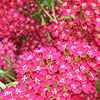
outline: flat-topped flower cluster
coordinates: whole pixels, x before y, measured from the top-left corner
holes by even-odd
[[[100,98],[100,39],[100,0],[46,0],[48,1],[42,0],[14,0],[16,1],[10,0],[2,0],[0,3],[0,62],[0,76],[0,80],[5,86],[5,88],[0,87],[0,94],[1,100],[59,100],[99,100]],[[12,84],[15,82],[16,84]],[[10,84],[10,86],[7,85]]]

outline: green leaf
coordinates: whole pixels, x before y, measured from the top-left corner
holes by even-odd
[[[97,73],[99,74],[100,72],[100,67],[99,70]],[[95,64],[96,64],[96,63],[95,62]]]
[[[58,18],[58,20],[65,19],[65,16],[63,17]]]
[[[65,20],[71,19],[71,17],[65,17]]]
[[[0,69],[0,76],[3,77],[5,76],[5,72],[4,71]]]
[[[100,80],[97,80],[96,83],[97,91],[100,95]]]
[[[50,0],[42,0],[42,2],[44,5],[48,5],[48,1]]]
[[[71,18],[75,19],[75,16],[73,15],[71,15]]]
[[[81,57],[77,56],[79,57],[75,57],[75,60],[76,62],[81,60]]]
[[[25,15],[29,15],[29,13],[23,12]]]
[[[8,21],[5,23],[10,24],[10,22]]]
[[[29,71],[31,74],[32,76],[32,71],[30,69]]]
[[[99,10],[100,9],[100,5],[98,5]]]
[[[49,92],[50,92],[50,88],[48,83],[46,84],[48,91]]]
[[[16,81],[14,82],[9,82],[11,83],[4,85],[7,87],[15,86],[20,83]]]
[[[87,55],[86,54],[85,61],[91,58]]]
[[[25,2],[26,6],[28,3],[26,0]]]
[[[39,15],[42,15],[43,14],[43,10],[41,8],[39,11]]]
[[[57,88],[58,83],[57,82],[57,80],[55,85]]]
[[[50,40],[51,40],[51,37],[49,33],[47,31],[46,35],[47,33],[47,39]]]
[[[51,10],[52,8],[52,0],[48,0],[48,10]]]
[[[72,32],[72,35],[76,34],[74,33],[76,32]]]
[[[68,64],[72,65],[70,66],[73,66],[75,64],[72,62]]]
[[[51,24],[49,20],[51,18],[44,17],[45,20],[47,24]]]
[[[53,85],[57,87],[58,84],[56,80],[56,84]]]
[[[0,86],[0,92],[3,90]]]
[[[32,17],[37,16],[39,13],[37,10],[35,13],[30,16]]]
[[[48,5],[48,10],[51,10],[52,9],[52,5]]]
[[[97,88],[97,91],[100,95],[100,89]]]
[[[63,27],[61,25],[60,31],[64,30],[63,29]]]
[[[16,11],[23,13],[25,12],[22,10],[17,9],[19,10]]]
[[[75,66],[77,63],[74,63]]]
[[[12,63],[10,59],[6,56],[5,57],[6,62],[10,65],[12,65]]]
[[[42,26],[45,26],[46,24],[44,17],[41,15]]]
[[[80,23],[83,24],[82,20],[79,20]]]
[[[51,5],[52,4],[52,0],[48,0],[48,5]]]
[[[66,28],[70,26],[68,25],[65,26]]]
[[[20,6],[16,4],[16,8],[18,8]]]
[[[6,15],[6,13],[8,12],[4,11],[4,15]]]
[[[65,50],[64,53],[65,54],[68,56],[69,56],[69,50]]]
[[[63,93],[64,92],[66,92],[66,90],[64,86],[62,86]]]
[[[82,15],[85,13],[82,12],[82,8],[80,6],[80,16],[82,20]]]
[[[57,0],[59,4],[60,3],[63,3],[62,0]]]
[[[36,4],[39,5],[41,2],[41,0],[36,0]]]
[[[19,55],[15,54],[16,59],[18,60],[18,56]]]
[[[89,80],[89,76],[88,73],[84,73],[86,76],[87,80]]]
[[[82,26],[80,31],[83,31],[84,30]]]
[[[22,13],[26,15],[29,15],[29,13],[24,12],[26,11],[21,10],[17,10],[17,11]]]
[[[9,66],[9,67],[8,71],[5,71],[6,75],[10,70],[11,72],[12,67],[11,69],[12,64],[11,60],[6,56],[5,55],[5,59]]]
[[[44,62],[44,60],[42,60],[40,65],[46,64]]]
[[[63,17],[58,18],[58,20],[61,19],[65,18],[64,19],[66,20],[71,19],[73,18],[65,16]]]

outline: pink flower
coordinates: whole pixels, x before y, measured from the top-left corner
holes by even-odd
[[[17,81],[20,82],[25,82],[29,79],[30,75],[30,72],[27,72],[25,75],[18,73],[17,77]]]
[[[81,82],[88,80],[86,79],[86,75],[81,73],[80,71],[77,75],[76,79]]]
[[[35,73],[33,74],[32,75],[32,79],[35,80],[30,82],[30,83],[33,88],[34,86],[34,89],[38,89],[41,85],[42,87],[46,85],[46,83],[45,76],[44,76],[40,74],[39,75]]]
[[[59,67],[59,71],[64,72],[65,72],[66,69],[70,69],[72,67],[64,61],[62,61],[61,63],[60,61]]]
[[[65,61],[66,59],[68,63],[75,62],[75,58],[74,60],[75,56],[73,55],[69,55],[67,56],[66,54]]]
[[[82,89],[85,93],[89,94],[90,87],[89,83],[85,82],[82,84]]]
[[[81,62],[81,63],[79,67],[80,67],[80,71],[83,73],[88,72],[90,68],[84,60],[82,61]]]
[[[65,51],[65,50],[67,46],[67,42],[61,42],[61,44],[58,40],[57,47],[60,51]]]
[[[58,71],[58,65],[54,63],[50,62],[48,65],[48,72],[49,74],[53,74]]]
[[[56,78],[57,84],[60,86],[64,86],[62,85],[66,84],[67,80],[65,77],[65,75],[59,74],[57,74],[55,80]]]
[[[75,95],[73,98],[73,100],[83,100],[79,95]]]
[[[44,96],[42,96],[42,95],[37,93],[37,94],[34,95],[33,100],[44,100]]]
[[[91,68],[89,71],[89,78],[90,80],[94,80],[97,81],[98,79],[96,76],[97,74],[98,73],[93,70]]]
[[[11,100],[12,91],[14,90],[14,87],[9,87],[11,88],[6,87],[3,91],[4,92],[0,92],[0,97],[2,97],[2,99],[6,100],[7,99]]]
[[[69,79],[69,80],[66,80],[70,82],[70,78],[71,79],[77,78],[76,77],[76,75],[74,71],[73,72],[73,68],[69,68],[71,69],[65,71],[64,73],[66,76],[65,77]]]
[[[50,92],[47,92],[47,96],[50,97],[54,97],[52,98],[57,99],[58,98],[58,94],[57,96],[58,92],[63,88],[60,86],[55,87],[53,86],[54,85],[50,86]]]
[[[53,60],[58,58],[60,56],[60,52],[56,52],[56,49],[52,47],[49,47],[43,51],[43,55],[44,59],[49,59]]]
[[[82,92],[82,88],[81,87],[80,82],[76,81],[73,81],[71,85],[72,91],[76,94],[80,94]]]
[[[64,92],[62,96],[61,94],[60,98],[59,96],[60,100],[73,100],[71,98],[71,94],[68,90],[67,92]]]
[[[100,52],[97,52],[96,57],[97,58],[95,58],[98,64],[100,64]]]
[[[40,66],[41,62],[43,59],[41,56],[41,54],[38,54],[34,56],[32,60],[35,66]]]

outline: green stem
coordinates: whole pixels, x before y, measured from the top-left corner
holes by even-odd
[[[0,86],[3,90],[4,89],[6,88],[5,84],[3,84],[0,80]]]
[[[56,18],[54,6],[54,1],[52,0],[52,4],[53,16],[55,20],[56,23],[58,23],[57,19]]]
[[[5,76],[4,78],[9,82],[11,82],[10,79]]]
[[[12,76],[8,74],[7,75],[7,76],[15,81],[17,80]]]
[[[61,0],[56,0],[60,3],[63,3],[63,1]]]
[[[56,22],[46,10],[41,6],[41,7],[46,14],[47,14],[50,19]]]
[[[3,77],[5,76],[5,72],[4,71],[0,69],[0,76]]]
[[[12,70],[11,65],[9,65],[9,68],[6,72],[5,70],[5,74],[8,74],[11,70],[11,68]]]
[[[9,69],[6,71],[4,71],[5,73],[6,74],[11,71],[12,67],[11,68],[12,64],[11,60],[7,57],[5,55],[5,59],[6,61],[9,65]]]
[[[43,26],[47,25],[46,24],[44,17],[41,15],[42,25]]]

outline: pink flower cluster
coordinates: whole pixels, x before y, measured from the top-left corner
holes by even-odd
[[[12,64],[12,72],[16,72],[17,75],[15,77],[17,82],[20,83],[15,86],[11,86],[4,89],[0,90],[0,94],[1,100],[59,100],[99,100],[100,96],[97,90],[97,81],[100,80],[100,16],[100,0],[65,0],[60,4],[56,2],[54,7],[55,11],[55,16],[54,16],[54,12],[52,13],[52,9],[50,10],[46,9],[49,14],[49,16],[43,13],[42,17],[49,19],[50,22],[44,26],[42,25],[42,21],[37,22],[37,19],[33,18],[33,13],[37,11],[42,4],[39,6],[37,6],[37,0],[3,0],[0,4],[0,23],[0,64],[0,68],[4,70],[4,71],[9,69],[9,64],[5,60],[5,56],[11,60]],[[57,22],[54,22],[50,17],[56,16]],[[100,87],[99,90],[100,93]]]
[[[9,68],[9,64],[6,62],[5,57],[6,56],[11,60],[13,64],[16,62],[15,51],[17,50],[16,45],[13,45],[15,44],[8,39],[9,38],[4,38],[0,43],[0,69],[2,66],[4,70],[8,70]],[[14,67],[12,64],[12,69]]]
[[[3,0],[6,2],[1,2],[0,5],[0,28],[1,32],[0,30],[0,36],[1,38],[8,37],[10,38],[11,37],[13,38],[18,37],[24,34],[25,35],[27,35],[29,33],[34,32],[35,28],[36,27],[32,25],[35,24],[35,21],[31,16],[36,10],[37,8],[34,6],[33,6],[35,2],[31,0],[29,3],[30,4],[25,4],[24,2],[23,0],[15,0],[15,3],[13,0],[9,1],[11,0]],[[24,3],[24,4],[18,5],[17,6],[17,1],[21,3],[21,2]],[[29,7],[30,5],[31,9],[30,11]],[[28,14],[29,16],[27,16]],[[31,31],[28,31],[29,30]]]

